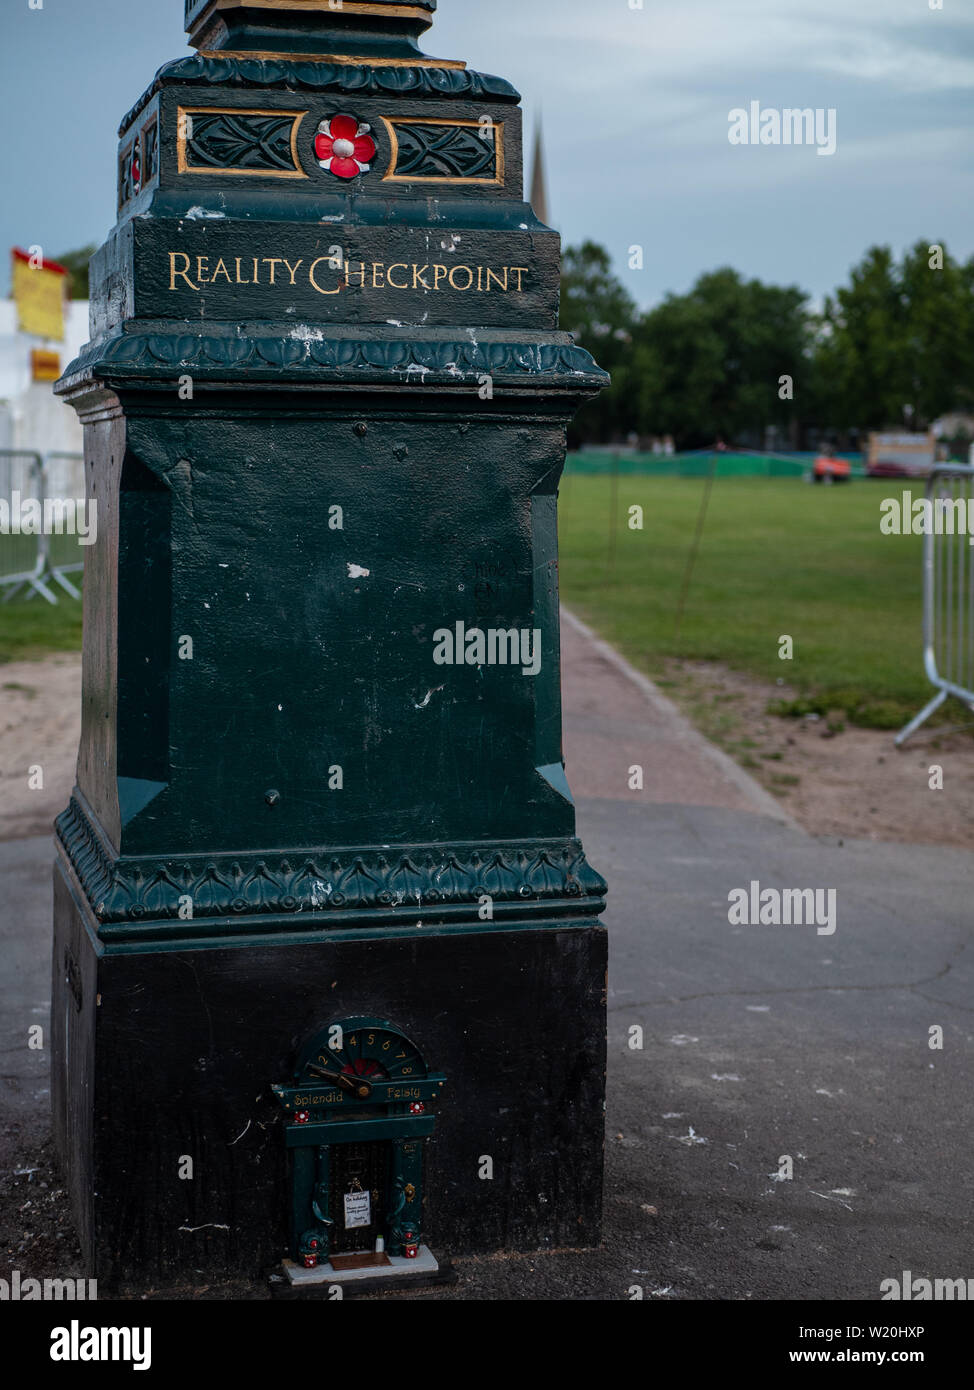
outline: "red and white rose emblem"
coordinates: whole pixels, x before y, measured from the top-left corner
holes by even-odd
[[[315,141],[315,154],[322,168],[343,179],[350,179],[368,171],[376,152],[376,145],[369,133],[371,127],[347,115],[338,115],[322,121],[319,125]]]

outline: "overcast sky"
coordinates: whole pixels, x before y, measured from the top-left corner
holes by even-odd
[[[955,256],[974,255],[974,161],[971,133],[974,92],[974,0],[943,0],[942,10],[930,10],[930,0],[642,0],[548,0],[442,0],[424,51],[510,78],[523,94],[530,124],[543,111],[548,163],[550,217],[569,244],[590,237],[608,246],[624,283],[643,305],[688,288],[700,273],[723,264],[773,283],[796,283],[817,297],[835,287],[871,243],[888,243],[898,252],[918,239],[944,241]],[[30,10],[28,0],[0,0],[1,246],[41,244],[49,256],[104,237],[114,219],[116,126],[163,62],[186,53],[182,0],[43,0],[43,9]],[[728,142],[728,113],[753,101],[765,108],[835,108],[837,147],[833,156],[819,156],[814,147],[734,146]],[[628,247],[644,246],[644,270],[628,269]]]

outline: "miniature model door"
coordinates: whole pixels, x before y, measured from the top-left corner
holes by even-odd
[[[424,1144],[435,1128],[435,1106],[446,1077],[430,1069],[418,1047],[397,1027],[380,1018],[355,1017],[338,1020],[311,1038],[299,1051],[291,1083],[271,1087],[284,1111],[286,1148],[290,1150],[291,1206],[290,1257],[308,1269],[327,1264],[329,1257],[373,1254],[381,1236],[388,1257],[411,1259],[419,1254],[424,1216]]]
[[[383,1141],[337,1144],[332,1149],[331,1163],[330,1216],[332,1227],[331,1251],[336,1254],[374,1250],[377,1237],[387,1237],[386,1212],[388,1200],[390,1145]]]

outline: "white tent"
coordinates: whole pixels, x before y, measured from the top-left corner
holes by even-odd
[[[31,381],[31,348],[42,347],[60,352],[62,372],[77,355],[88,340],[88,301],[70,301],[65,310],[65,341],[60,344],[46,341],[17,332],[16,306],[12,300],[0,301],[0,449],[27,449],[45,454],[51,451],[82,452],[82,431],[74,411],[52,394],[52,383]]]

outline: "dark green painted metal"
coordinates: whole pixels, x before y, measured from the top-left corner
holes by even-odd
[[[388,1189],[381,1194],[381,1209],[375,1217],[391,1254],[401,1255],[406,1246],[417,1246],[423,1199],[423,1144],[435,1129],[436,1113],[411,1114],[409,1106],[437,1098],[447,1078],[442,1073],[431,1073],[419,1048],[389,1021],[371,1015],[342,1018],[314,1035],[299,1049],[294,1073],[303,1085],[270,1087],[286,1115],[285,1145],[294,1155],[291,1170],[291,1255],[307,1263],[325,1261],[332,1246],[335,1231],[327,1215],[333,1196],[331,1182],[342,1166],[339,1144],[388,1144],[382,1163],[388,1167]],[[328,1086],[314,1068],[322,1063],[351,1065],[355,1059],[375,1059],[388,1069],[399,1059],[410,1064],[409,1074],[385,1080],[369,1079],[370,1093],[361,1098]],[[349,1074],[350,1082],[368,1077]]]
[[[255,0],[186,0],[185,24],[194,45],[201,48],[264,49],[269,47],[277,51],[349,53],[359,56],[421,57],[416,40],[431,23],[437,0],[346,0],[345,4],[331,0],[293,0],[289,5],[277,0],[264,4]]]
[[[541,386],[578,393],[580,386],[599,387],[605,380],[586,351],[570,345],[526,342],[452,342],[441,339],[414,342],[343,339],[330,341],[311,337],[304,342],[272,337],[182,335],[180,339],[132,330],[103,349],[94,344],[73,364],[64,384],[68,387],[94,369],[117,388],[150,387],[156,382],[171,383],[173,370],[213,383],[229,382],[242,369],[253,382],[278,382],[285,368],[294,381],[322,385],[367,385],[397,381],[406,387],[421,373],[424,390],[412,385],[409,393],[421,404],[425,390],[434,385],[458,391],[465,384],[477,384],[482,373],[489,373],[495,383],[510,389],[536,390]]]
[[[301,1086],[285,1087],[277,1085],[272,1086],[272,1090],[286,1112],[323,1105],[337,1105],[346,1103],[345,1094],[337,1088],[330,1088],[318,1082]],[[403,1084],[389,1081],[374,1083],[370,1101],[356,1101],[354,1097],[347,1098],[347,1104],[354,1105],[391,1103],[400,1098],[392,1093],[403,1089]],[[436,1098],[445,1079],[441,1073],[428,1078],[411,1081],[407,1086],[412,1098],[423,1100]]]
[[[307,1078],[309,1065],[318,1062],[324,1054],[331,1061],[353,1061],[351,1048],[355,1048],[355,1056],[361,1058],[366,1046],[373,1057],[378,1057],[379,1052],[391,1050],[367,1041],[363,1048],[359,1040],[363,1035],[367,1040],[372,1035],[389,1034],[409,1055],[409,1060],[416,1066],[423,1077],[428,1076],[428,1068],[418,1046],[389,1020],[371,1015],[355,1015],[336,1020],[310,1038],[298,1052],[294,1070],[295,1079]]]
[[[403,1255],[407,1243],[415,1249],[422,1238],[423,1188],[423,1146],[414,1139],[398,1136],[392,1140],[393,1168],[388,1213],[388,1248],[391,1255]]]
[[[281,90],[318,93],[322,92],[353,95],[398,94],[441,101],[468,98],[516,103],[520,95],[515,87],[504,79],[466,69],[440,69],[421,66],[385,67],[331,63],[324,59],[311,62],[281,58],[261,59],[223,55],[211,57],[196,55],[171,61],[160,69],[152,85],[120,123],[119,134],[125,135],[159,92],[169,87],[204,87],[217,90],[222,97],[235,88],[255,88],[261,91]]]
[[[606,377],[558,328],[558,239],[523,202],[517,93],[456,68],[412,67],[370,48],[374,66],[279,57],[198,56],[164,68],[121,132],[122,170],[133,139],[142,153],[141,175],[92,271],[95,337],[58,385],[85,420],[97,488],[118,498],[117,520],[87,567],[100,628],[90,627],[79,786],[57,832],[104,941],[116,949],[410,925],[443,928],[596,917],[605,885],[584,859],[560,762],[555,501],[567,420]],[[431,119],[473,132],[486,114],[495,153],[504,144],[505,181],[495,187],[391,179],[390,122],[414,131]],[[296,168],[187,171],[185,110],[211,120],[222,110],[277,124],[271,164],[284,165],[282,111],[297,121]],[[543,671],[528,679],[517,669],[434,666],[432,632],[457,624],[541,632]],[[318,166],[312,141],[318,118],[339,111],[370,122],[378,148],[372,169],[347,185]],[[348,16],[302,7],[295,21],[325,57]],[[379,4],[355,23],[380,41],[400,41]],[[221,6],[217,19],[262,28],[269,12]],[[328,531],[326,506],[344,508],[345,530]],[[181,637],[195,641],[194,660],[178,659]],[[231,163],[247,145],[239,139],[220,156]],[[333,766],[342,766],[343,789],[328,786]],[[477,909],[486,894],[494,907],[486,924]],[[350,584],[348,566],[370,571]]]
[[[290,1148],[313,1145],[374,1141],[396,1138],[424,1138],[432,1134],[435,1128],[436,1116],[412,1116],[365,1118],[326,1122],[288,1127],[285,1137],[285,1144]]]
[[[329,1246],[328,1213],[330,1190],[330,1150],[327,1145],[315,1146],[309,1144],[291,1151],[291,1191],[290,1254],[302,1259],[307,1256],[327,1257]]]
[[[378,910],[385,928],[414,922],[416,910],[403,904],[404,893],[431,913],[429,925],[479,924],[479,901],[485,893],[491,897],[495,922],[522,921],[533,916],[584,916],[601,909],[604,883],[588,864],[578,839],[523,842],[457,843],[431,849],[405,845],[396,853],[333,849],[325,855],[272,858],[265,853],[188,856],[183,859],[116,859],[91,810],[85,812],[79,793],[58,821],[58,834],[93,907],[103,940],[120,944],[194,940],[203,932],[216,936],[292,932],[317,926],[331,931],[373,921]],[[180,901],[188,896],[194,903],[193,919],[180,919]],[[148,757],[153,745],[149,739],[140,751]],[[157,704],[145,706],[159,717]]]

